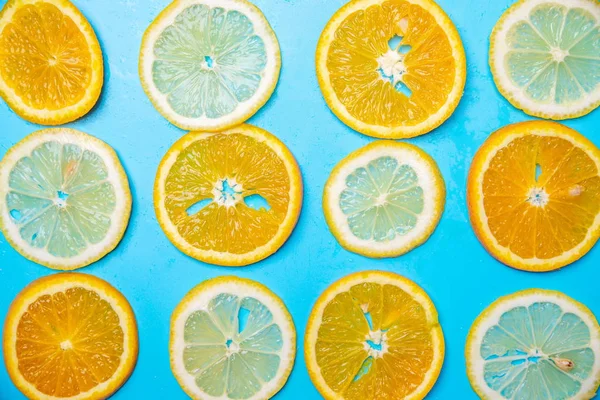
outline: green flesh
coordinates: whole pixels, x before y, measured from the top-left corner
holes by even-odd
[[[398,235],[405,235],[416,227],[419,214],[423,211],[424,203],[423,190],[418,184],[418,178],[414,170],[409,165],[400,165],[396,159],[387,156],[378,158],[372,161],[365,167],[359,168],[346,177],[346,187],[342,192],[340,198],[340,205],[342,212],[346,215],[349,226],[354,235],[363,240],[374,240],[378,242],[390,241]]]
[[[528,97],[540,103],[570,104],[597,90],[600,84],[600,28],[599,23],[592,14],[582,8],[568,8],[557,3],[549,3],[534,8],[529,15],[529,21],[523,21],[514,25],[508,33],[508,51],[505,61],[510,78],[515,85],[523,89]]]
[[[9,188],[6,198],[7,205],[12,221],[18,226],[21,238],[30,245],[37,248],[43,248],[53,256],[64,258],[76,256],[86,249],[89,245],[99,243],[106,235],[111,223],[110,217],[115,209],[115,189],[107,180],[107,169],[103,161],[97,154],[73,144],[64,145],[50,140],[36,148],[31,155],[18,161],[10,172],[9,181]]]
[[[225,395],[233,399],[247,399],[256,394],[264,385],[275,377],[280,364],[280,353],[283,347],[283,339],[280,327],[273,322],[273,316],[267,307],[256,299],[248,297],[241,298],[230,294],[220,294],[210,301],[208,309],[193,312],[186,321],[184,331],[185,348],[183,353],[185,369],[195,377],[195,382],[201,390],[209,395],[217,397]],[[239,321],[246,321],[244,327]]]
[[[588,378],[592,370],[595,357],[590,345],[590,331],[586,324],[577,316],[571,313],[564,313],[558,305],[548,302],[535,303],[528,307],[517,307],[503,314],[498,323],[487,331],[482,342],[480,354],[485,361],[484,378],[489,387],[507,399],[524,400],[528,399],[549,400],[570,398],[579,392],[581,385],[580,381]],[[560,369],[553,359],[571,360],[575,364],[571,370]]]
[[[265,46],[263,40],[255,34],[252,22],[243,14],[237,11],[228,11],[219,7],[213,8],[203,5],[193,5],[182,11],[176,18],[173,24],[169,26],[161,33],[154,46],[153,81],[159,91],[167,96],[168,103],[177,114],[190,118],[205,117],[215,119],[231,113],[237,108],[238,104],[251,98],[258,89],[267,61]]]

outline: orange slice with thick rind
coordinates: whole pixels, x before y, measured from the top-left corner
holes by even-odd
[[[13,302],[8,312],[4,328],[3,349],[8,374],[18,389],[30,399],[62,399],[77,400],[107,398],[123,385],[134,369],[138,352],[138,341],[135,317],[129,304],[120,292],[103,280],[87,274],[61,273],[36,280],[24,289]]]
[[[600,237],[600,150],[592,143],[579,133],[558,123],[539,121],[531,121],[507,126],[492,134],[476,154],[469,173],[467,195],[471,222],[480,241],[495,258],[514,268],[533,271],[544,271],[553,270],[569,264],[586,254]]]

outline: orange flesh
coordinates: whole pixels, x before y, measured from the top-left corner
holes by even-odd
[[[179,234],[192,246],[199,249],[238,254],[245,254],[269,242],[276,234],[287,213],[289,201],[290,182],[285,165],[276,153],[266,144],[246,135],[230,133],[228,134],[217,134],[195,142],[182,151],[168,174],[165,184],[165,205],[170,219],[177,227]],[[218,182],[223,180],[234,181],[243,187],[242,197],[258,194],[268,202],[270,210],[251,208],[241,201],[229,207],[217,203],[214,199],[214,190]],[[196,213],[188,214],[187,210],[193,205],[205,199],[212,200],[209,204]]]
[[[4,81],[27,106],[37,109],[58,110],[78,103],[83,97],[92,77],[91,55],[85,37],[70,17],[66,16],[55,5],[40,2],[30,5],[25,5],[18,9],[12,18],[0,34],[0,74]]]
[[[335,392],[347,399],[403,399],[421,384],[433,361],[433,344],[432,333],[423,307],[405,292],[396,286],[371,283],[364,283],[353,286],[350,291],[338,294],[325,308],[316,343],[316,358],[325,382]],[[372,331],[384,331],[385,340],[383,355],[379,357],[370,357],[366,340],[371,328],[363,310],[368,310],[372,321]]]
[[[49,396],[70,397],[88,391],[113,376],[119,365],[123,351],[124,335],[118,316],[109,303],[99,297],[96,293],[83,288],[75,287],[50,295],[43,295],[30,305],[19,321],[17,331],[16,350],[19,370],[23,377],[41,392]]]
[[[447,35],[430,14],[421,7],[402,0],[389,0],[352,14],[340,25],[330,46],[327,61],[332,86],[338,98],[352,116],[366,123],[392,127],[420,123],[439,110],[446,102],[455,78],[455,62]],[[388,42],[396,36],[403,37],[401,44],[411,46],[403,62],[406,68],[402,82],[413,92],[409,97],[397,90],[389,80],[384,80],[379,70],[378,58],[390,50]]]
[[[497,152],[485,173],[483,179],[484,208],[489,228],[500,245],[508,248],[517,255],[523,258],[549,259],[558,256],[574,247],[583,241],[600,210],[600,179],[598,167],[585,151],[562,138],[534,135],[527,135],[514,140]],[[529,199],[533,188],[543,190],[548,196],[547,203],[542,206],[535,206]],[[542,171],[536,182],[536,163]]]

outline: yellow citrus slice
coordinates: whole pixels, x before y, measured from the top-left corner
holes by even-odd
[[[389,141],[379,141],[370,144],[352,153],[335,166],[324,188],[323,205],[325,217],[331,231],[341,245],[348,250],[370,257],[392,257],[401,255],[424,243],[433,232],[441,217],[445,202],[445,184],[435,161],[426,153],[414,145]]]
[[[577,260],[588,252],[600,236],[600,150],[579,133],[560,124],[546,121],[535,121],[509,125],[492,134],[475,155],[468,177],[467,198],[471,222],[477,236],[484,246],[495,258],[512,267],[532,271],[545,271],[557,269]]]
[[[466,346],[467,373],[472,386],[482,400],[513,399],[533,399],[560,400],[564,399],[585,400],[593,398],[600,384],[600,327],[595,317],[587,307],[560,292],[537,289],[529,289],[500,298],[482,312],[473,325],[469,333]]]
[[[600,105],[600,10],[600,3],[596,0],[522,0],[517,2],[505,12],[495,26],[490,39],[490,65],[494,80],[501,94],[515,106],[530,115],[558,120],[577,117],[587,114]]]
[[[47,125],[59,125],[75,120],[86,114],[94,105],[99,97],[103,82],[103,63],[101,50],[98,41],[90,24],[75,6],[69,0],[9,0],[0,12],[0,95],[19,116],[31,122]]]
[[[293,366],[296,350],[296,332],[291,316],[281,299],[263,285],[251,280],[225,276],[206,281],[192,289],[182,300],[174,311],[171,321],[170,350],[172,371],[186,393],[193,399],[218,399],[256,400],[272,398],[285,384]]]
[[[463,93],[466,77],[466,60],[461,40],[453,22],[433,0],[353,0],[337,11],[325,27],[318,44],[316,56],[316,67],[319,84],[325,99],[332,111],[345,123],[352,128],[367,135],[383,138],[407,138],[427,133],[442,124],[456,108]]]
[[[19,390],[31,400],[65,399],[74,400],[107,398],[123,385],[134,369],[138,353],[138,341],[135,317],[129,304],[120,292],[103,280],[87,274],[61,273],[36,280],[24,289],[11,304],[4,327],[3,347],[6,366],[10,377]]]
[[[191,132],[174,144],[161,161],[156,178],[154,192],[155,209],[159,223],[171,242],[187,255],[208,263],[230,266],[242,266],[262,260],[277,251],[289,237],[298,219],[302,201],[302,182],[299,168],[293,156],[284,144],[271,134],[259,128],[245,124],[220,133]]]
[[[349,275],[330,286],[319,298],[310,315],[305,337],[305,357],[310,377],[321,394],[327,400],[410,399],[423,399],[433,386],[440,372],[444,356],[444,340],[436,309],[427,294],[415,283],[397,274],[379,271],[367,271]]]
[[[182,129],[212,131],[224,130],[244,122],[261,108],[268,100],[275,89],[279,76],[281,65],[280,49],[276,36],[263,14],[256,6],[245,0],[187,0],[173,2],[161,12],[148,28],[142,40],[139,64],[139,72],[143,88],[157,110],[172,123]]]
[[[30,260],[54,269],[71,270],[88,265],[100,259],[115,248],[123,236],[129,220],[132,200],[127,177],[114,150],[105,142],[82,132],[66,128],[52,128],[38,131],[26,137],[10,149],[0,163],[0,227],[7,240],[17,251]]]

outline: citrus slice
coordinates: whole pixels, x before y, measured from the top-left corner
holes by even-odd
[[[495,83],[502,95],[516,107],[533,116],[559,120],[578,117],[587,114],[600,105],[600,29],[600,3],[595,0],[523,0],[517,2],[505,12],[494,28],[490,40],[490,65]]]
[[[143,88],[157,110],[173,124],[183,129],[217,131],[229,128],[244,122],[260,109],[268,100],[276,87],[281,65],[280,49],[276,36],[261,11],[246,0],[179,0],[171,3],[151,24],[144,35],[140,51],[139,72]]]
[[[500,261],[514,268],[532,271],[546,271],[560,268],[580,258],[588,252],[600,236],[600,150],[579,133],[560,124],[546,121],[532,121],[506,126],[491,135],[475,155],[468,178],[467,199],[471,222],[477,236],[487,250]]]
[[[192,289],[176,307],[171,320],[170,355],[173,373],[186,393],[194,399],[269,399],[286,384],[294,362],[296,349],[296,332],[291,316],[281,299],[263,285],[251,280],[225,276],[206,281]]]
[[[274,136],[259,128],[245,124],[220,133],[191,132],[174,144],[161,161],[156,178],[154,192],[155,209],[159,223],[172,243],[187,255],[208,263],[230,266],[242,266],[262,260],[277,251],[289,237],[298,219],[302,201],[302,185],[299,167],[290,151]]]
[[[467,371],[472,387],[482,399],[544,399],[548,400],[571,399],[583,400],[593,398],[600,383],[600,328],[592,312],[582,304],[559,292],[539,289],[530,289],[500,298],[487,308],[475,321],[469,333],[466,348]]]
[[[19,116],[31,122],[47,125],[59,125],[75,120],[86,114],[94,105],[99,97],[103,83],[103,62],[101,50],[95,34],[89,23],[76,7],[69,0],[9,0],[0,12],[0,95]]]
[[[107,398],[123,385],[134,369],[138,353],[138,341],[135,317],[129,304],[120,292],[103,280],[87,274],[61,273],[36,280],[24,289],[12,303],[5,322],[3,344],[6,367],[10,377],[19,390],[30,399],[65,399],[74,400]]]
[[[433,386],[440,372],[444,356],[444,340],[436,309],[427,294],[412,281],[394,273],[378,271],[366,271],[349,275],[330,286],[318,299],[310,315],[305,336],[305,357],[310,378],[325,399],[365,400],[370,399],[423,399]]]
[[[112,148],[101,140],[76,130],[64,128],[53,128],[38,131],[26,137],[8,151],[0,164],[0,227],[5,237],[14,248],[25,257],[37,263],[56,269],[68,270],[83,267],[96,261],[114,249],[122,238],[128,223],[132,202],[127,178],[116,154]]]
[[[370,144],[352,153],[335,166],[324,188],[323,206],[325,217],[331,231],[341,245],[350,251],[371,257],[393,257],[403,254],[424,243],[433,232],[441,217],[445,201],[445,184],[435,161],[423,151],[414,145],[389,141],[379,141]]]
[[[334,114],[350,127],[366,135],[383,138],[407,138],[427,133],[442,124],[456,108],[463,93],[466,77],[466,60],[461,40],[452,21],[433,0],[353,0],[337,11],[325,27],[318,44],[316,56],[316,65],[318,81],[325,99]]]

